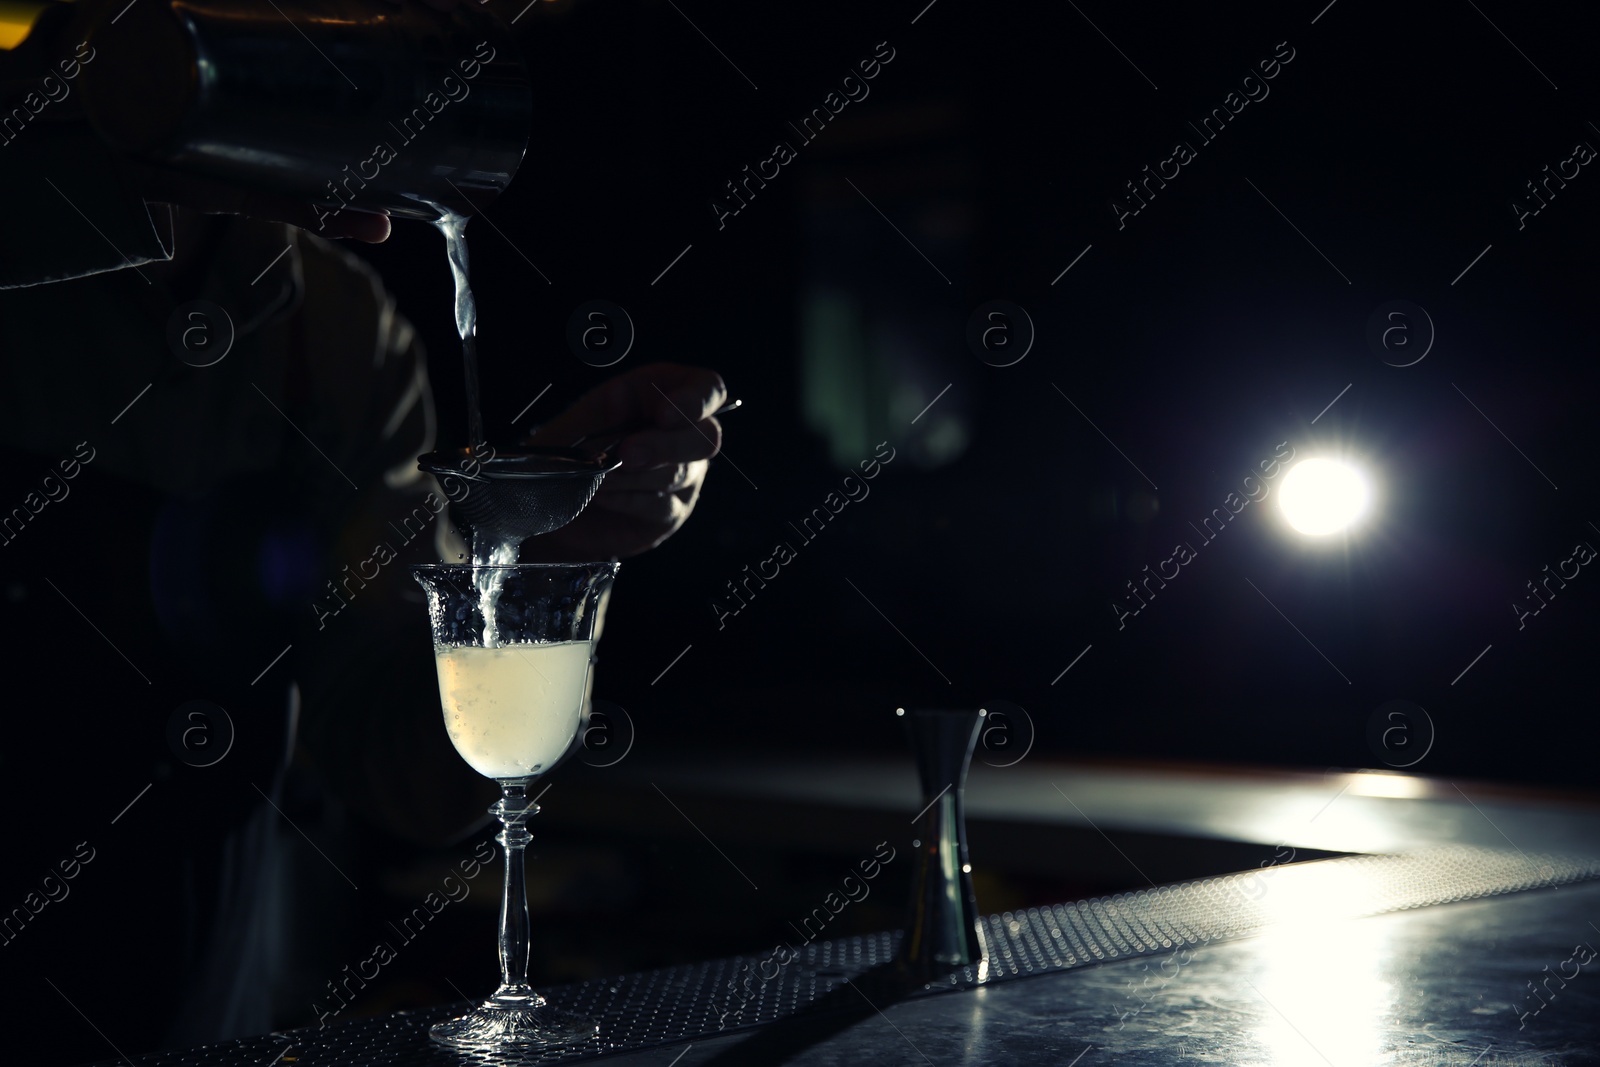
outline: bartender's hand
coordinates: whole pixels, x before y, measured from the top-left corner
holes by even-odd
[[[719,421],[709,415],[724,403],[728,393],[720,376],[711,370],[672,364],[653,364],[634,369],[596,387],[533,435],[529,444],[566,447],[585,435],[622,427],[625,433],[616,446],[623,466],[606,476],[593,500],[574,522],[552,533],[525,542],[521,557],[532,562],[592,561],[636,555],[658,545],[683,525],[692,511],[722,437]]]

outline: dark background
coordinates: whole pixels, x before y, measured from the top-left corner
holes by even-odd
[[[1586,729],[1594,614],[1584,573],[1520,632],[1510,603],[1595,531],[1588,410],[1594,395],[1594,218],[1587,167],[1519,231],[1511,202],[1583,140],[1594,146],[1582,29],[1563,13],[1487,12],[1539,70],[1470,5],[1402,12],[1344,0],[1327,10],[1242,5],[1151,11],[936,4],[929,10],[822,4],[764,10],[591,0],[539,5],[517,24],[545,107],[522,173],[471,233],[489,426],[500,431],[548,383],[525,428],[617,369],[661,359],[715,367],[742,399],[693,521],[665,547],[625,565],[596,690],[631,710],[642,751],[780,746],[830,751],[898,745],[893,705],[1010,699],[1030,712],[1041,751],[1381,767],[1365,736],[1370,713],[1391,698],[1416,701],[1438,728],[1424,771],[1545,782],[1592,780]],[[1273,497],[1246,510],[1122,631],[1110,605],[1147,564],[1154,568],[1283,440],[1303,455],[1348,454],[1381,486],[1374,518],[1358,535],[1312,543],[1284,530]],[[465,439],[441,241],[425,227],[401,225],[387,246],[365,249],[428,339],[444,442]],[[720,231],[710,203],[725,182],[756,162],[883,40],[896,55],[855,102]],[[564,345],[567,315],[592,297],[623,304],[639,333],[632,353],[612,371],[587,368]],[[1033,350],[1014,367],[986,366],[964,343],[968,314],[996,297],[1023,304],[1038,329]],[[1368,315],[1396,298],[1424,306],[1438,335],[1425,360],[1389,367],[1365,343]],[[810,545],[790,530],[884,440],[898,458]],[[1211,144],[1188,129],[1286,40],[1295,57]],[[1108,202],[1183,138],[1199,155],[1120,230]],[[711,603],[782,540],[800,553],[723,628]]]
[[[612,374],[655,360],[713,367],[741,399],[692,520],[662,548],[625,562],[608,617],[595,695],[626,709],[637,731],[629,765],[781,755],[907,757],[894,707],[1010,702],[1036,730],[1034,758],[1158,759],[1316,769],[1386,766],[1367,735],[1375,710],[1395,699],[1425,707],[1437,734],[1417,773],[1560,786],[1593,785],[1595,596],[1588,567],[1520,631],[1511,604],[1584,540],[1600,544],[1593,472],[1595,225],[1600,196],[1590,164],[1519,230],[1512,202],[1580,141],[1599,146],[1590,28],[1569,11],[1466,3],[1413,10],[1359,0],[1293,5],[888,5],[542,0],[516,22],[541,111],[518,179],[469,229],[490,440],[511,440]],[[571,761],[558,773],[533,864],[536,983],[769,947],[873,846],[845,840],[826,856],[785,845],[733,849],[733,859],[767,889],[756,901],[708,849],[626,833],[600,839],[561,819],[561,779],[595,791],[608,773]],[[358,959],[489,832],[432,853],[373,834],[297,767],[283,798],[295,899],[281,1025],[306,1025],[325,981]],[[1274,495],[1245,509],[1205,548],[1193,529],[1280,444],[1359,461],[1381,491],[1372,519],[1354,535],[1311,542],[1285,530]],[[462,380],[442,238],[424,225],[402,221],[384,246],[348,246],[374,264],[427,342],[444,446],[466,440]],[[494,897],[490,873],[342,1017],[430,1004],[489,987]],[[639,335],[625,362],[596,370],[567,349],[567,317],[593,298],[625,306]],[[994,298],[1024,306],[1038,339],[1015,366],[989,366],[967,346],[968,316]],[[1391,367],[1367,343],[1369,316],[1395,299],[1426,308],[1437,339],[1415,366]],[[869,89],[804,148],[790,130],[884,41],[895,51]],[[799,156],[720,229],[711,201],[780,139]],[[810,544],[792,530],[884,442],[896,457]],[[1109,202],[1181,140],[1198,155],[1120,230]],[[1295,56],[1209,145],[1189,130],[1265,58]],[[1199,555],[1121,630],[1112,603],[1184,541]],[[42,759],[23,772],[74,791],[73,827],[86,807],[116,811],[149,776],[118,773],[103,797]],[[133,861],[108,848],[71,921],[92,923]],[[836,932],[898,923],[905,863]],[[726,589],[782,542],[798,554],[734,616]],[[982,900],[1033,903],[1136,885],[980,885]],[[46,817],[51,843],[18,860],[19,884],[69,851]],[[508,21],[527,0],[489,0]],[[106,1050],[85,1030],[80,1059]],[[387,567],[374,584],[411,581]]]
[[[568,315],[587,299],[625,306],[639,334],[624,367],[660,358],[714,367],[742,399],[692,522],[662,548],[625,564],[609,618],[595,694],[629,710],[639,762],[812,752],[821,757],[905,752],[894,706],[1008,702],[1027,711],[1040,759],[1054,756],[1385,768],[1368,728],[1388,701],[1411,700],[1431,716],[1434,744],[1414,772],[1564,786],[1592,784],[1594,596],[1583,573],[1521,631],[1510,604],[1580,541],[1600,543],[1593,477],[1595,195],[1586,169],[1519,230],[1512,200],[1581,141],[1597,146],[1584,31],[1564,13],[1487,12],[1561,88],[1556,89],[1471,5],[1411,11],[1341,0],[1316,20],[1321,5],[1169,8],[932,5],[822,5],[764,8],[592,2],[537,6],[517,25],[550,105],[518,181],[471,231],[489,424],[502,430],[549,383],[521,430],[613,372],[586,367],[563,343]],[[545,947],[550,974],[605,973],[596,952],[636,966],[777,940],[852,856],[734,849],[762,885],[791,884],[791,899],[755,904],[714,854],[639,837],[621,847],[637,880],[610,880],[619,907],[568,899]],[[1196,526],[1285,440],[1302,456],[1347,456],[1378,484],[1376,512],[1356,535],[1313,542],[1287,531],[1271,495],[1202,548]],[[444,441],[466,437],[440,239],[403,225],[386,246],[365,249],[429,340]],[[816,140],[719,230],[712,198],[758,160],[883,40],[896,57]],[[993,298],[1025,306],[1038,339],[1020,364],[990,367],[966,345],[967,317]],[[1391,367],[1367,344],[1368,317],[1394,299],[1426,308],[1437,338],[1417,365]],[[1188,129],[1286,41],[1295,56],[1212,144]],[[810,544],[792,529],[886,440],[897,458]],[[1109,202],[1183,139],[1199,154],[1120,230]],[[1184,541],[1200,555],[1122,630],[1112,603]],[[985,882],[981,898],[1031,903],[1137,886]],[[799,553],[734,616],[726,589],[784,541]],[[902,870],[849,923],[858,930],[896,923]],[[568,764],[574,786],[603,784],[606,772]]]

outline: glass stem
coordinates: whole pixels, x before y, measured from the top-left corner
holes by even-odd
[[[530,923],[525,884],[525,847],[532,837],[523,825],[528,817],[538,812],[538,807],[526,793],[533,779],[502,782],[502,798],[489,811],[501,821],[503,828],[496,838],[503,847],[506,861],[506,869],[499,930],[499,954],[503,981],[494,996],[495,1000],[524,1000],[531,1006],[542,1004],[544,1000],[527,983],[529,956]]]

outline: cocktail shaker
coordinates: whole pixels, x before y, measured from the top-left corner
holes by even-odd
[[[89,34],[94,60],[83,66],[83,105],[97,132],[117,149],[161,169],[314,203],[320,221],[347,208],[431,220],[450,214],[473,215],[508,186],[525,153],[532,120],[532,89],[509,30],[475,4],[456,5],[448,14],[414,0],[139,0],[131,5],[111,4]]]

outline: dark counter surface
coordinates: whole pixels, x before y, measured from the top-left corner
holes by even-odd
[[[774,947],[752,944],[744,954],[545,989],[556,1004],[600,1018],[602,1034],[590,1047],[516,1056],[463,1055],[430,1044],[426,1027],[462,1005],[345,1021],[185,1052],[106,1061],[156,1067],[539,1064],[597,1060],[630,1067],[896,1065],[1298,1064],[1355,1067],[1359,1065],[1600,1064],[1600,979],[1593,974],[1600,929],[1600,810],[1589,796],[1401,775],[1035,762],[1007,768],[974,765],[967,792],[975,864],[1048,872],[1098,871],[1136,890],[987,917],[988,973],[961,972],[942,988],[907,990],[892,973],[897,933],[795,941],[799,958],[761,980]],[[908,848],[917,784],[903,763],[709,758],[693,763],[567,769],[556,778],[542,819],[603,838],[626,832],[704,852],[705,871],[740,879],[727,854],[753,833],[773,848],[814,848],[883,835]]]
[[[927,1067],[1010,1067],[1014,1065],[1166,1067],[1220,1063],[1235,1067],[1454,1067],[1524,1065],[1578,1067],[1600,1063],[1600,986],[1591,963],[1565,984],[1551,978],[1547,1007],[1523,1021],[1519,1015],[1540,1004],[1525,986],[1561,969],[1576,943],[1600,944],[1590,920],[1600,914],[1600,887],[1592,884],[1311,927],[1197,950],[1184,966],[1161,965],[1168,957],[1111,962],[1061,975],[1003,983],[960,994],[894,1004],[881,1013],[863,1010],[847,1029],[821,1043],[764,1059],[740,1054],[752,1038],[722,1037],[693,1043],[684,1055],[664,1049],[608,1059],[617,1067],[730,1067],[737,1064],[782,1063],[798,1067]],[[1142,1012],[1123,1022],[1120,1014],[1143,1005]]]
[[[204,1067],[227,1064],[365,1065],[546,1064],[592,1060],[655,1067],[882,1064],[1330,1064],[1592,1064],[1600,1061],[1600,986],[1590,974],[1600,939],[1600,860],[1459,845],[1410,854],[1322,860],[986,918],[987,969],[966,969],[944,986],[910,989],[897,980],[892,962],[897,934],[805,943],[798,959],[764,979],[740,979],[760,970],[760,953],[550,989],[552,1002],[600,1018],[602,1034],[591,1046],[516,1055],[461,1054],[431,1045],[425,1028],[457,1009],[450,1007],[284,1033],[188,1052],[140,1057],[135,1067]]]

